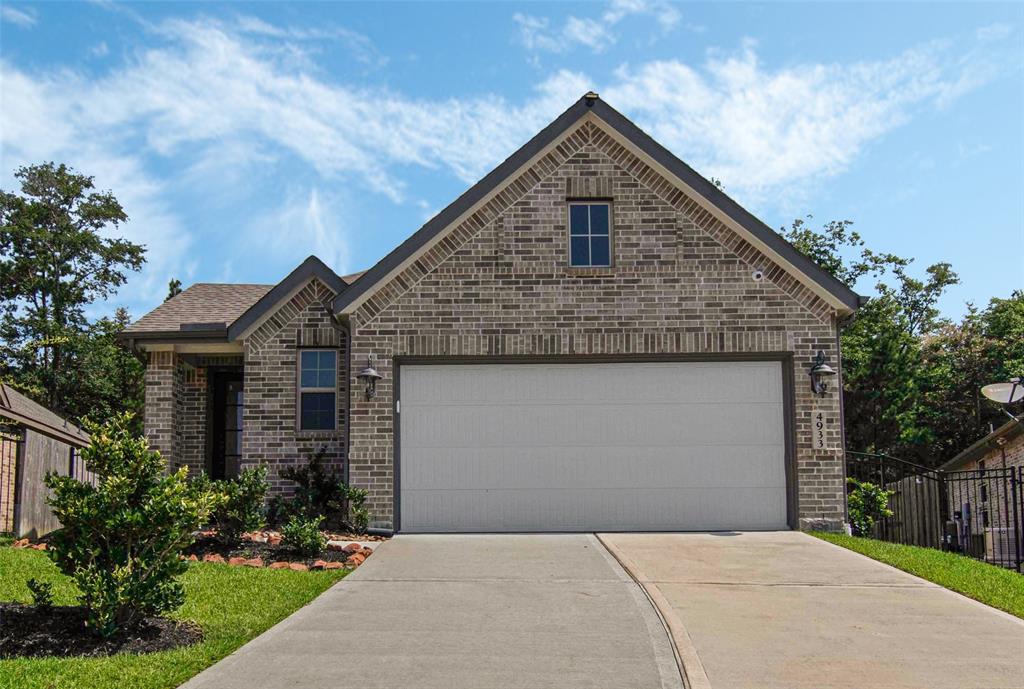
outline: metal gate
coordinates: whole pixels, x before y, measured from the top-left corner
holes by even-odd
[[[1024,467],[947,471],[929,468],[886,455],[847,452],[847,475],[860,481],[871,482],[893,492],[888,505],[893,514],[876,522],[871,536],[888,542],[942,549],[1020,571],[1024,562]]]

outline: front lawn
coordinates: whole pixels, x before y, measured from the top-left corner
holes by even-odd
[[[0,689],[98,689],[112,687],[123,689],[174,688],[309,602],[345,575],[345,571],[299,572],[199,563],[193,563],[183,578],[187,602],[173,617],[192,620],[202,625],[205,641],[194,646],[138,656],[120,655],[103,658],[52,658],[0,660]],[[0,601],[32,602],[25,582],[31,578],[52,582],[55,604],[73,605],[76,591],[72,582],[60,573],[43,552],[0,548]]]
[[[859,553],[962,594],[971,598],[1024,619],[1024,576],[1013,571],[960,555],[927,548],[894,544],[872,539],[856,537],[833,533],[813,532],[811,535]]]

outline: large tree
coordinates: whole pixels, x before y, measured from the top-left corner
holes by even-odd
[[[93,177],[79,174],[62,164],[46,163],[17,169],[14,177],[20,182],[20,193],[0,190],[0,364],[4,378],[56,411],[80,416],[88,411],[90,396],[82,391],[100,382],[83,379],[84,369],[104,361],[127,371],[132,368],[117,352],[98,353],[99,342],[114,347],[109,331],[112,322],[89,325],[85,308],[112,295],[126,281],[128,273],[142,268],[145,248],[117,236],[118,227],[128,219],[125,211],[111,192],[94,191]]]
[[[948,263],[937,263],[927,268],[923,280],[908,273],[913,260],[870,250],[848,220],[828,222],[818,231],[799,218],[781,232],[796,247],[850,287],[863,277],[876,280],[876,294],[843,329],[842,339],[845,422],[848,448],[855,451],[886,453],[934,465],[941,458],[933,456],[937,437],[946,431],[925,410],[928,381],[924,361],[924,341],[949,324],[940,315],[937,304],[947,288],[959,280]]]

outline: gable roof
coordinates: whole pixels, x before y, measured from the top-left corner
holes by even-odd
[[[348,286],[344,279],[338,275],[318,258],[311,255],[279,283],[271,288],[247,309],[236,318],[228,321],[227,338],[230,341],[238,338],[304,285],[312,278],[317,278],[327,286],[336,294],[342,293]]]
[[[89,440],[88,434],[58,415],[5,384],[0,383],[0,416],[37,431],[45,435],[77,447],[82,447],[88,444]]]
[[[227,326],[273,289],[273,285],[253,284],[231,284],[197,283],[165,302],[122,331],[121,338],[148,339],[158,337],[177,337],[186,338],[209,337],[215,334],[224,336]]]
[[[701,199],[732,221],[732,227],[744,233],[796,277],[820,294],[840,313],[852,313],[860,304],[860,297],[848,287],[797,250],[780,235],[754,216],[644,132],[619,112],[593,94],[588,92],[539,133],[371,268],[334,299],[335,313],[349,313],[386,282],[387,278],[413,259],[475,206],[498,189],[516,172],[586,117],[594,117],[643,153]]]
[[[974,443],[947,462],[939,467],[942,471],[954,471],[972,461],[981,459],[994,449],[999,447],[998,440],[1004,438],[1008,441],[1013,438],[1024,433],[1024,414],[1021,414],[1002,425],[983,438]]]

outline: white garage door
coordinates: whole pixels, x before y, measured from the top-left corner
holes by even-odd
[[[676,363],[409,365],[400,368],[400,529],[407,532],[453,532],[786,529],[786,494],[782,377],[780,362]]]

